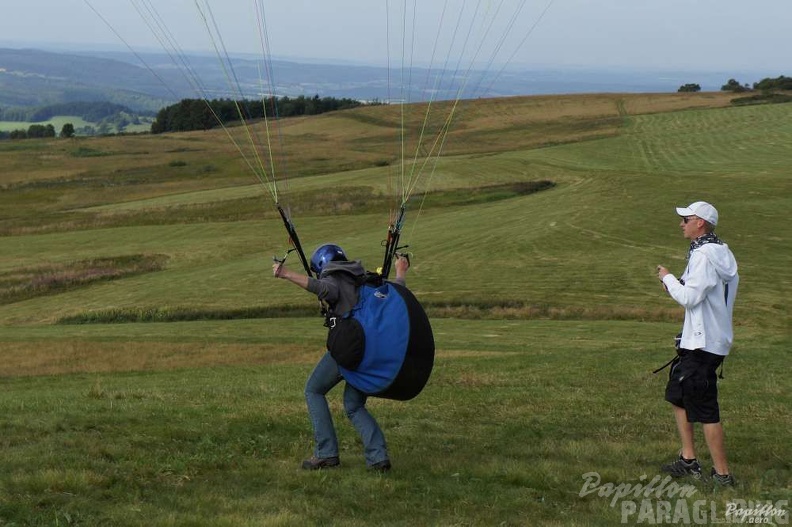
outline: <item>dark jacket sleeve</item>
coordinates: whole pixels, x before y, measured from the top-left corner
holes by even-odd
[[[337,282],[334,280],[326,278],[318,279],[309,276],[308,285],[308,291],[316,295],[319,300],[326,302],[331,305],[337,303],[339,296],[339,288]]]

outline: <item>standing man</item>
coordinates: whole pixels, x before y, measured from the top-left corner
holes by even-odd
[[[687,207],[675,208],[681,219],[680,225],[684,238],[691,240],[687,267],[679,280],[663,266],[657,266],[658,277],[671,297],[685,308],[684,324],[678,346],[678,357],[673,361],[664,399],[672,404],[682,447],[678,460],[661,467],[673,477],[691,476],[701,478],[701,467],[695,455],[693,423],[701,423],[714,466],[711,475],[716,484],[729,486],[735,484],[728,467],[717,395],[717,369],[729,352],[733,338],[732,321],[733,307],[739,281],[736,260],[727,245],[720,240],[714,231],[718,221],[718,212],[711,204],[698,200]]]

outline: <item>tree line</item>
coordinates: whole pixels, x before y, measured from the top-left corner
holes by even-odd
[[[68,102],[32,108],[16,107],[0,109],[0,120],[13,122],[28,123],[38,123],[48,121],[58,116],[72,116],[80,118],[90,124],[77,128],[71,123],[67,123],[61,128],[60,137],[72,137],[76,135],[101,135],[123,132],[127,126],[141,124],[140,115],[123,105],[107,102]],[[56,132],[53,125],[33,124],[26,128],[22,128],[8,132],[0,132],[0,139],[19,139],[56,137]]]
[[[272,97],[262,101],[221,99],[208,101],[201,99],[186,99],[161,109],[151,127],[151,133],[204,130],[220,126],[219,121],[224,124],[246,120],[314,115],[366,105],[376,105],[380,102],[366,103],[349,98],[315,97]],[[59,115],[75,115],[89,122],[98,123],[98,128],[93,126],[76,129],[72,123],[66,123],[58,135],[53,125],[32,124],[28,128],[0,133],[0,139],[15,139],[65,137],[72,137],[76,135],[91,135],[112,133],[113,128],[121,132],[128,124],[139,124],[139,119],[125,106],[104,102],[89,103],[83,102],[73,102],[31,109],[15,108],[0,110],[0,120],[23,122],[45,121]]]
[[[309,115],[317,115],[323,113],[379,103],[366,103],[348,98],[320,97],[316,95],[312,97],[299,96],[293,99],[287,96],[279,97],[272,97],[262,100],[246,100],[216,99],[209,101],[201,99],[185,99],[173,105],[166,107],[159,111],[151,128],[152,134],[210,129],[233,122],[270,118],[282,118]]]
[[[73,123],[65,123],[57,134],[53,124],[32,124],[27,129],[21,128],[10,131],[0,131],[0,140],[7,139],[17,140],[22,139],[51,138],[58,136],[62,138],[71,138],[77,135],[86,136],[105,135],[123,132],[123,127],[132,122],[122,115],[115,119],[105,119],[96,126],[88,125],[76,128]]]
[[[727,91],[736,93],[740,93],[752,91],[760,91],[766,93],[780,91],[792,91],[792,77],[787,77],[782,75],[776,78],[765,78],[757,82],[754,82],[752,86],[748,83],[741,83],[733,78],[729,79],[720,89],[722,91]],[[681,86],[677,91],[680,92],[697,92],[701,91],[701,85],[694,83],[688,83]]]
[[[79,117],[88,122],[98,122],[122,114],[134,115],[133,111],[125,106],[108,102],[68,102],[33,108],[15,107],[0,110],[0,120],[18,122],[29,122],[33,123],[47,121],[54,117],[66,115]]]
[[[726,84],[721,87],[721,91],[730,91],[738,93],[755,90],[758,91],[781,91],[792,90],[792,77],[787,77],[782,75],[776,78],[765,78],[758,82],[754,82],[751,88],[748,83],[742,84],[733,78],[728,80]]]
[[[0,131],[0,139],[10,139],[14,140],[19,139],[44,138],[52,138],[56,137],[56,131],[54,125],[50,124],[44,125],[38,124],[34,124],[25,129],[20,129],[7,132]],[[61,129],[59,136],[63,138],[74,137],[76,131],[72,123],[65,123]]]

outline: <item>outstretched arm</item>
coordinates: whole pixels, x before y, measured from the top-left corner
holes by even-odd
[[[308,290],[309,277],[307,275],[294,272],[284,267],[283,262],[277,262],[273,264],[273,276],[287,280],[297,285],[306,290]]]

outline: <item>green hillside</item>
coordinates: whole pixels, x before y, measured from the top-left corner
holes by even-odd
[[[734,249],[742,278],[735,312],[736,342],[720,386],[730,460],[740,486],[724,495],[701,483],[687,503],[705,499],[722,513],[729,499],[787,501],[792,497],[788,364],[792,254],[786,213],[792,209],[792,105],[733,107],[724,93],[534,97],[474,101],[460,110],[436,169],[420,181],[402,236],[413,257],[408,283],[431,316],[438,350],[435,371],[424,393],[409,403],[372,400],[392,450],[395,471],[384,478],[365,473],[355,434],[342,415],[339,389],[331,393],[345,468],[330,473],[304,474],[296,468],[312,445],[302,397],[303,385],[323,346],[323,329],[310,296],[271,277],[272,256],[285,254],[287,237],[267,190],[253,179],[223,131],[147,136],[0,143],[0,399],[3,457],[0,463],[0,525],[73,521],[82,525],[381,525],[608,525],[621,523],[625,511],[596,495],[580,496],[584,473],[598,472],[604,482],[637,482],[678,451],[672,414],[662,399],[664,378],[649,373],[669,359],[682,314],[654,277],[656,264],[681,274],[687,249],[673,207],[701,199],[714,203],[722,214],[717,233]],[[306,248],[333,240],[372,269],[378,266],[398,177],[400,108],[382,106],[285,121],[279,131],[284,150],[277,160],[281,203],[288,206]],[[420,134],[425,107],[414,106],[405,115],[408,148]],[[552,181],[546,190],[526,193],[525,183]],[[114,317],[150,322],[112,324]]]

